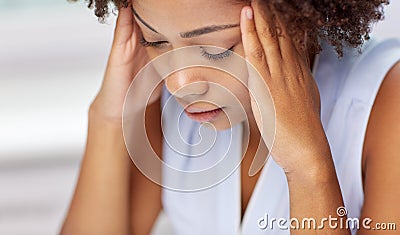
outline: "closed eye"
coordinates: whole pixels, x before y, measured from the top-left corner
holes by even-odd
[[[234,46],[233,46],[227,50],[221,53],[213,54],[215,53],[210,53],[205,50],[205,47],[201,46],[201,55],[207,59],[213,61],[218,61],[228,57],[232,55]],[[150,42],[146,40],[145,40],[143,36],[141,36],[139,42],[139,43],[145,47],[161,48],[165,46],[165,45],[169,43],[168,41],[162,41]]]
[[[202,51],[201,53],[203,57],[207,58],[209,60],[216,61],[221,60],[230,56],[233,54],[233,50],[234,46],[232,46],[232,47],[225,51],[221,53],[215,54],[210,53],[205,50],[204,47],[201,47]]]
[[[146,40],[145,40],[143,36],[141,36],[139,40],[139,42],[142,46],[147,47],[161,48],[162,47],[169,42],[167,41],[162,41],[150,42]]]

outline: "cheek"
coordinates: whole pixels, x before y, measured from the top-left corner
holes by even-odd
[[[160,55],[165,52],[161,52],[163,51],[150,47],[147,47],[146,50],[148,55],[150,59],[151,60],[152,60],[158,56],[160,56]]]
[[[242,108],[247,112],[250,107],[250,96],[247,87],[247,78],[243,78],[239,79],[225,73],[224,75],[219,77],[218,81],[214,81],[221,89],[216,89],[215,93],[219,95],[224,95],[223,101],[229,103],[231,107]]]

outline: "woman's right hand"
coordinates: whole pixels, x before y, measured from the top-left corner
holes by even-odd
[[[89,112],[89,120],[87,142],[84,156],[82,162],[81,171],[72,202],[61,232],[62,235],[115,234],[149,234],[153,224],[161,208],[161,193],[160,188],[150,181],[133,165],[128,153],[122,130],[122,120],[123,110],[126,94],[133,80],[138,72],[149,60],[145,49],[139,42],[139,29],[134,20],[131,7],[120,9],[116,25],[115,34],[111,52],[101,89],[92,103]],[[152,120],[160,122],[155,116],[161,117],[156,111],[161,112],[155,99],[143,102],[142,98],[143,88],[148,88],[150,82],[159,77],[146,73],[146,83],[140,83],[138,88],[140,92],[129,92],[134,94],[133,98],[134,112],[141,110],[153,102],[149,110],[154,110],[154,113],[150,113]],[[140,146],[145,146],[147,138],[142,138],[143,135],[135,134],[133,140],[138,142]],[[140,117],[131,112],[134,116],[135,121],[129,123],[136,125],[142,125]],[[150,156],[146,148],[138,148],[140,156]],[[150,130],[160,132],[161,126]],[[161,149],[161,143],[154,148]],[[161,140],[160,133],[156,139]],[[124,118],[128,115],[125,110]],[[152,132],[148,133],[152,137]]]
[[[130,85],[140,69],[144,67],[149,60],[145,48],[139,42],[140,30],[134,19],[130,4],[127,8],[121,7],[117,19],[114,38],[103,82],[100,90],[90,107],[90,117],[98,118],[119,124],[122,122],[122,117],[124,101]],[[155,101],[160,94],[156,94],[148,103],[146,98],[135,103],[139,108],[143,108],[150,103]],[[161,93],[159,88],[156,93]]]

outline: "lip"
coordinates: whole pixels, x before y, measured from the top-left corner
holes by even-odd
[[[185,109],[185,113],[186,113],[188,117],[194,120],[202,123],[203,122],[211,122],[215,120],[222,111],[222,108],[216,108],[218,109],[208,110],[195,110],[197,111],[189,110]]]

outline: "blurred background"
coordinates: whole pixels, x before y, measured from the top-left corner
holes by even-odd
[[[111,16],[106,24],[100,24],[84,2],[70,3],[65,0],[0,0],[0,235],[54,235],[58,233],[68,206],[78,174],[80,160],[83,154],[86,134],[88,106],[100,87],[112,38],[115,17]]]
[[[115,16],[111,15],[105,24],[100,24],[84,2],[70,3],[65,0],[0,0],[0,235],[54,235],[58,233],[70,201],[79,171],[79,165],[83,154],[86,136],[88,107],[100,87],[109,52],[111,45]],[[385,21],[376,26],[373,36],[383,39],[389,37],[400,37],[400,1],[393,1],[386,11],[387,15]]]

